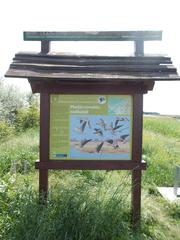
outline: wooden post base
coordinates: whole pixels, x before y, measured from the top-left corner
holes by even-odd
[[[48,192],[48,170],[44,169],[40,169],[42,170],[39,170],[39,202],[42,204],[46,204],[47,200]]]
[[[132,173],[132,224],[134,229],[138,229],[140,227],[141,207],[141,170],[133,170]]]

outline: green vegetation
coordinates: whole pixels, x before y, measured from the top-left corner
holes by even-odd
[[[164,117],[154,118],[146,117],[144,122],[144,126],[145,130],[149,130],[149,131],[157,134],[158,133],[163,136],[169,138],[176,138],[178,141],[180,138],[180,119],[177,119],[168,117]]]
[[[51,179],[60,178],[54,182],[51,181],[51,190],[47,207],[40,206],[38,203],[37,193],[27,183],[24,189],[16,184],[16,190],[10,200],[9,205],[5,211],[7,215],[6,223],[1,223],[1,229],[4,228],[4,235],[1,236],[7,239],[88,239],[115,239],[122,234],[123,238],[121,239],[132,239],[129,228],[129,211],[128,202],[125,197],[129,196],[128,192],[123,187],[123,183],[118,186],[118,183],[123,180],[117,175],[115,179],[119,182],[114,182],[115,178],[111,178],[111,173],[106,174],[100,173],[96,173],[95,179],[81,172],[72,172],[67,175],[65,173],[53,175]],[[121,194],[122,190],[125,191],[123,199]]]
[[[56,240],[60,239],[73,240],[113,240],[178,240],[180,235],[180,207],[179,203],[170,203],[164,200],[157,191],[156,186],[172,186],[173,182],[173,173],[175,164],[180,163],[180,144],[179,139],[180,125],[180,121],[175,119],[153,118],[144,118],[144,124],[143,147],[143,158],[148,162],[148,168],[143,174],[142,211],[142,226],[139,232],[132,232],[130,222],[131,176],[129,171],[50,171],[50,189],[47,206],[40,205],[38,201],[38,173],[34,168],[34,161],[38,158],[39,144],[39,131],[33,123],[26,131],[22,130],[19,134],[4,137],[0,144],[0,239],[5,240]],[[16,160],[17,165],[16,167],[17,173],[12,175],[12,162]],[[23,169],[25,160],[28,164],[28,174],[25,174]]]
[[[38,160],[39,150],[39,149],[38,129],[31,129],[17,136],[13,136],[6,139],[1,142],[0,143],[0,175],[3,175],[7,173],[11,170],[12,164],[15,160],[17,167],[16,165],[18,173],[19,172],[23,172],[24,163],[26,162],[28,170],[34,170],[34,162],[37,158]]]
[[[34,106],[31,106],[27,109],[19,109],[17,110],[13,125],[16,130],[16,132],[25,131],[26,129],[33,128],[37,128],[39,125],[39,110],[37,106],[33,105]]]
[[[13,134],[17,134],[28,129],[38,127],[39,125],[39,99],[38,95],[32,95],[32,93],[22,93],[15,87],[7,85],[4,84],[3,80],[0,79],[0,132],[0,139],[1,141],[5,138],[12,135]]]
[[[2,139],[8,137],[6,136],[10,136],[14,133],[14,129],[8,125],[5,121],[0,121],[0,137],[1,141]]]
[[[144,121],[143,145],[143,159],[148,163],[148,168],[144,174],[144,183],[154,184],[160,186],[173,186],[173,181],[175,165],[179,163],[180,165],[180,121],[176,119],[166,118],[151,118],[147,117]]]

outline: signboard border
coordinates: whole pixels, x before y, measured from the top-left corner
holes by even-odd
[[[68,169],[66,170],[75,169],[84,169],[89,170],[93,169],[102,170],[118,170],[125,169],[129,170],[138,169],[146,169],[146,164],[141,161],[142,147],[141,142],[142,144],[142,115],[143,111],[142,110],[143,94],[132,94],[133,98],[133,118],[132,123],[133,121],[132,136],[132,160],[82,160],[53,160],[49,158],[49,150],[50,118],[50,93],[41,93],[40,100],[40,123],[41,121],[40,128],[40,161],[37,161],[35,165],[37,169]],[[128,95],[125,92],[124,95]]]

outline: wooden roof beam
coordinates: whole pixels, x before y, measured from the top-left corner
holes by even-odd
[[[162,31],[108,31],[98,32],[94,31],[84,32],[34,32],[26,31],[22,34],[24,34],[24,40],[27,41],[41,41],[41,53],[47,54],[50,50],[50,42],[53,41],[133,41],[135,47],[134,52],[135,56],[143,56],[144,54],[144,41],[157,41],[162,40]]]

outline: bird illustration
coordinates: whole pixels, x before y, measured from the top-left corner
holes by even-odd
[[[96,134],[100,136],[103,136],[103,131],[99,128],[94,128],[95,132],[92,133]]]
[[[129,121],[129,118],[127,117],[124,119],[127,121]]]
[[[118,118],[117,116],[115,123],[115,127],[119,125],[118,124],[120,120],[119,116]]]
[[[109,139],[107,139],[106,142],[110,143],[114,149],[117,149],[119,146],[117,140]]]
[[[96,152],[99,153],[100,152],[102,147],[104,143],[104,141],[102,141],[96,148]]]
[[[107,128],[106,130],[106,124],[104,120],[103,119],[99,119],[99,120],[96,124],[103,128],[106,132]]]
[[[85,128],[87,125],[90,129],[91,127],[91,125],[89,120],[84,119],[80,119],[80,127],[76,127],[75,130],[76,131],[80,133],[83,133],[85,129]]]
[[[113,139],[108,139],[105,141],[111,144],[113,144]]]
[[[80,142],[80,147],[83,148],[84,146],[85,145],[89,142],[93,140],[91,139],[85,139]]]
[[[108,129],[107,130],[111,131],[112,134],[115,134],[116,130],[123,126],[124,125],[118,125],[117,126],[118,122],[114,125],[116,126],[113,126],[113,122],[112,121]],[[118,121],[119,121],[119,120],[118,119]]]
[[[106,98],[104,96],[100,96],[98,100],[100,104],[104,104],[106,102]]]
[[[120,140],[124,143],[126,143],[127,142],[129,138],[129,134],[125,134],[120,136]]]
[[[113,125],[112,121],[107,130],[111,131],[113,135]]]
[[[89,119],[87,122],[89,129],[91,129],[91,124]]]

